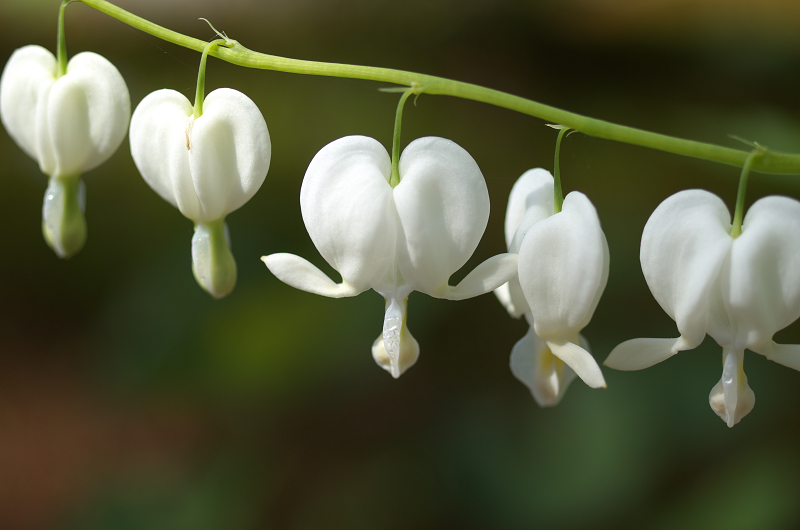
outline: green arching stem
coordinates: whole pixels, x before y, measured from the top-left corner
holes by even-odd
[[[64,13],[66,6],[73,0],[63,0],[60,7],[59,12],[57,35],[57,77],[60,77],[66,74],[67,68],[67,52],[65,39],[64,22]]]
[[[402,115],[405,103],[409,96],[413,93],[413,89],[409,89],[404,92],[401,97],[397,107],[394,128],[392,148],[392,168],[389,183],[394,189],[400,182],[399,169],[400,143]]]
[[[749,152],[736,149],[663,135],[584,116],[492,89],[438,77],[392,69],[298,60],[264,54],[252,51],[240,45],[230,49],[215,47],[209,51],[211,55],[240,66],[293,73],[362,79],[411,86],[415,83],[420,87],[415,92],[436,95],[446,95],[478,101],[505,108],[542,119],[552,123],[558,123],[590,136],[646,147],[672,153],[740,167],[745,163]],[[166,41],[201,52],[205,49],[207,43],[170,30],[132,14],[104,0],[80,0],[85,4],[122,22]],[[753,162],[751,170],[768,173],[800,174],[800,155],[764,150],[764,155]]]
[[[194,120],[203,115],[203,106],[205,90],[205,76],[207,57],[211,48],[217,46],[233,46],[227,39],[218,39],[208,43],[205,47],[202,54],[198,74],[195,102],[193,109]]]
[[[560,165],[559,161],[560,157],[560,149],[562,138],[570,129],[567,126],[560,129],[557,139],[555,151],[554,168],[554,213],[558,213],[562,211],[563,197],[560,174]]]
[[[756,159],[764,154],[762,148],[758,148],[749,153],[743,166],[739,182],[734,217],[730,234],[734,239],[741,235],[745,198],[749,174],[753,163]]]

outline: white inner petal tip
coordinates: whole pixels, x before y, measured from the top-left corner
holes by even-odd
[[[392,365],[392,374],[395,378],[399,376],[399,365],[398,360],[400,349],[400,337],[403,320],[403,307],[398,303],[396,299],[392,299],[386,311],[384,320],[383,333],[384,347]]]

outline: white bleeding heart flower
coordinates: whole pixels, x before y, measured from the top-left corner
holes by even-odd
[[[723,376],[710,393],[711,408],[731,427],[753,409],[755,398],[743,370],[744,349],[749,349],[785,366],[800,370],[800,345],[778,345],[772,339],[774,334],[800,317],[800,202],[786,197],[770,196],[756,201],[746,214],[738,238],[731,237],[731,217],[724,203],[716,196],[704,190],[686,190],[669,197],[656,208],[644,228],[640,253],[643,273],[653,295],[664,310],[676,323],[681,336],[675,339],[632,339],[617,346],[605,361],[606,366],[623,370],[645,369],[681,351],[697,348],[708,333],[723,349]]]
[[[85,244],[86,224],[83,216],[85,191],[79,176],[103,163],[114,153],[125,137],[130,117],[130,100],[127,87],[120,73],[108,60],[92,52],[79,53],[69,61],[64,75],[59,76],[57,61],[53,54],[41,46],[29,45],[18,49],[12,54],[0,77],[0,118],[9,134],[21,148],[39,164],[41,171],[50,177],[43,205],[43,232],[48,243],[60,257],[65,258],[74,254]]]
[[[147,95],[134,111],[130,127],[131,152],[136,165],[146,182],[163,198],[180,210],[183,215],[195,223],[195,233],[192,240],[193,269],[198,283],[215,298],[220,298],[232,291],[236,281],[236,264],[230,251],[225,217],[248,201],[259,189],[265,178],[270,164],[271,148],[269,133],[264,119],[255,103],[242,93],[232,89],[222,88],[212,92],[204,99],[202,116],[195,118],[192,105],[186,97],[174,90],[162,89]]]
[[[518,318],[523,314],[532,328],[513,348],[510,361],[512,374],[529,388],[539,406],[554,406],[561,400],[568,386],[577,375],[592,388],[606,387],[605,381],[584,337],[579,333],[590,321],[607,282],[609,266],[608,246],[595,209],[586,196],[578,192],[572,192],[564,199],[561,213],[554,213],[554,179],[545,169],[532,169],[523,174],[513,186],[509,199],[505,222],[505,234],[509,252],[519,254],[518,276],[494,291],[511,316]]]
[[[389,184],[392,166],[390,156],[378,141],[364,136],[348,136],[328,144],[314,157],[304,177],[300,198],[303,220],[313,242],[323,257],[343,278],[338,285],[305,259],[289,254],[273,254],[262,258],[272,273],[282,281],[301,290],[336,298],[356,295],[371,288],[383,296],[386,302],[383,332],[373,344],[372,353],[377,363],[397,378],[416,361],[420,349],[406,326],[406,300],[414,290],[439,298],[459,300],[485,293],[508,281],[516,272],[517,255],[503,254],[486,260],[454,287],[448,284],[449,277],[464,265],[476,248],[488,222],[489,210],[488,192],[480,169],[468,153],[452,141],[434,137],[417,139],[407,146],[399,161],[399,183],[394,188]]]

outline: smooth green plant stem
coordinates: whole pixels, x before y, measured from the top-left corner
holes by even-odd
[[[570,130],[567,126],[560,129],[557,139],[554,160],[554,213],[558,213],[562,211],[563,198],[563,194],[560,175],[560,150],[562,139],[566,133]]]
[[[400,183],[399,169],[400,145],[402,115],[405,103],[409,96],[413,93],[412,89],[406,91],[402,94],[397,107],[394,128],[392,148],[392,166],[389,184],[394,188]]]
[[[59,9],[59,13],[57,33],[57,69],[58,67],[57,77],[60,77],[66,74],[67,66],[67,52],[65,39],[64,22],[64,13],[66,6],[73,0],[63,0]]]
[[[749,153],[742,169],[739,182],[734,217],[730,234],[734,239],[741,235],[745,198],[749,175],[753,162],[759,157],[763,155],[762,148],[758,148]]]
[[[195,103],[194,102],[193,112],[194,120],[203,115],[203,106],[205,90],[205,75],[207,58],[210,48],[218,46],[226,46],[227,40],[225,39],[218,39],[208,43],[205,47],[202,54],[199,68],[197,81]]]
[[[436,95],[446,95],[478,101],[505,108],[542,119],[552,123],[558,123],[587,135],[740,167],[744,165],[748,151],[667,136],[584,116],[492,89],[438,77],[392,69],[298,60],[291,59],[254,52],[237,43],[231,49],[216,47],[208,51],[211,55],[240,66],[291,73],[352,78],[398,84],[410,87],[416,83],[419,87],[415,92]],[[104,0],[80,0],[85,4],[122,22],[166,41],[201,52],[205,49],[207,43],[170,30],[132,14]],[[800,155],[766,150],[763,156],[753,162],[751,170],[768,173],[800,174]]]

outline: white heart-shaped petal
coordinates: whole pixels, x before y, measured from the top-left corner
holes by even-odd
[[[717,316],[715,321],[722,317],[722,311],[711,311],[710,304],[721,305],[721,300],[712,300],[710,295],[732,243],[730,235],[730,215],[725,205],[717,196],[702,190],[686,190],[671,196],[659,205],[648,220],[643,231],[640,259],[644,276],[655,299],[675,322],[689,350],[701,343],[710,325],[724,329],[724,324],[719,322],[709,323],[710,312]]]
[[[527,171],[515,182],[510,193],[505,218],[505,235],[507,247],[510,252],[518,252],[518,246],[530,226],[554,214],[554,181],[552,175],[546,169],[536,168]],[[524,231],[519,238],[514,238],[522,224],[523,218],[527,218]],[[518,240],[516,248],[512,248],[512,242],[516,239]]]
[[[56,79],[57,71],[56,57],[46,49],[37,45],[28,45],[14,51],[5,66],[0,81],[0,117],[6,130],[18,145],[32,158],[38,161],[37,109],[41,106],[46,107],[46,101],[49,90]]]
[[[236,210],[246,203],[260,188],[269,169],[271,153],[271,143],[266,123],[260,111],[253,101],[241,92],[227,88],[220,88],[207,95],[203,105],[203,114],[193,122],[190,133],[191,148],[188,153],[192,180],[200,207],[198,222],[216,220]]]
[[[48,97],[48,125],[56,164],[54,175],[75,175],[83,173],[100,165],[114,153],[127,133],[130,116],[130,99],[126,84],[116,68],[105,58],[95,53],[84,52],[76,55],[68,62],[66,74],[55,81]]]
[[[356,288],[359,292],[380,284],[394,264],[398,222],[392,204],[392,189],[388,182],[391,172],[391,161],[384,147],[374,139],[362,136],[348,136],[332,142],[319,151],[308,167],[301,188],[300,201],[304,223],[314,244],[326,261],[342,275],[343,280]]]
[[[144,98],[136,108],[131,119],[130,134],[131,153],[137,168],[148,185],[163,198],[179,209],[184,216],[195,221],[200,217],[200,206],[195,192],[190,169],[188,151],[191,146],[187,130],[193,112],[192,105],[186,97],[174,90],[163,89],[151,93]]]
[[[741,235],[733,242],[730,258],[730,265],[723,277],[726,287],[721,290],[728,313],[736,325],[735,349],[751,348],[771,340],[774,333],[795,321],[800,315],[800,202],[786,197],[771,196],[760,199],[752,205],[745,216]]]
[[[485,182],[477,163],[465,150],[450,140],[436,137],[415,139],[403,152],[399,164],[400,183],[394,188],[394,201],[400,222],[405,244],[399,245],[397,261],[402,277],[416,290],[434,296],[445,287],[450,276],[464,265],[474,251],[485,229],[489,215],[489,197]]]
[[[608,247],[595,209],[587,197],[580,192],[572,192],[565,198],[561,212],[539,222],[530,228],[522,243],[519,256],[519,279],[525,297],[531,310],[536,333],[543,339],[558,342],[567,341],[589,323],[608,279],[609,257]]]

